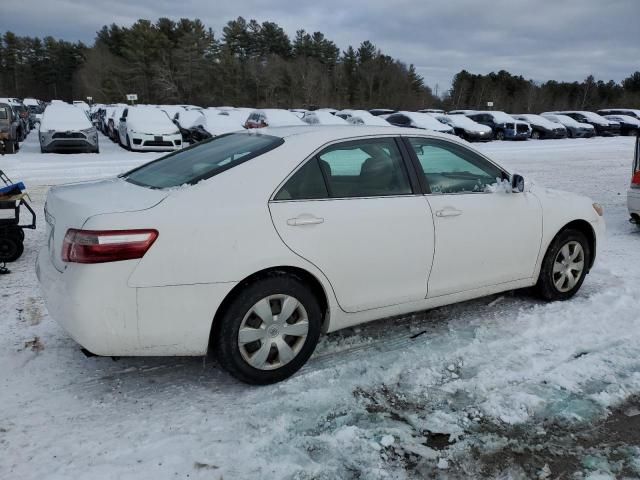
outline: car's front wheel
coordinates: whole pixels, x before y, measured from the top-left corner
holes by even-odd
[[[220,365],[235,377],[244,382],[254,384],[269,384],[283,380],[292,375],[304,365],[313,352],[318,341],[322,322],[322,312],[317,298],[301,279],[291,275],[277,274],[248,284],[227,306],[214,331],[213,345]]]
[[[582,232],[572,229],[567,229],[560,232],[552,242],[548,249],[543,261],[542,266],[536,288],[538,292],[544,299],[552,301],[569,299],[578,291],[584,280],[589,268],[591,255],[589,243],[586,237]]]
[[[495,133],[495,139],[499,141],[503,141],[505,139],[505,135],[503,131],[500,130]]]

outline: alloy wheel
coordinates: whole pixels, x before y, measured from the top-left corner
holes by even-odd
[[[302,349],[309,331],[309,321],[307,312],[301,302],[292,296],[281,294],[276,294],[264,298],[253,305],[245,315],[238,331],[237,343],[243,359],[254,368],[261,370],[271,370],[282,367],[293,360]]]
[[[577,285],[583,273],[585,266],[585,256],[583,247],[578,241],[570,241],[563,246],[559,251],[554,261],[552,275],[552,279],[555,286],[558,291],[564,293],[569,291]]]

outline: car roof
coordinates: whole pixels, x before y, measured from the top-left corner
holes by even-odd
[[[430,137],[444,139],[458,143],[466,144],[457,137],[448,134],[427,130],[408,129],[404,127],[386,126],[344,125],[306,125],[304,126],[294,126],[268,127],[240,132],[246,134],[266,134],[285,139],[295,137],[303,137],[307,140],[315,142],[328,142],[342,139],[347,140],[352,138],[381,135],[425,136]]]

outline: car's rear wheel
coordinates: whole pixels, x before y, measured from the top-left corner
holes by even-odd
[[[497,131],[495,134],[495,139],[501,141],[505,139],[505,136],[503,131]]]
[[[543,261],[542,266],[536,288],[541,297],[549,301],[564,300],[571,298],[580,288],[586,276],[590,264],[591,254],[589,243],[586,237],[582,232],[572,229],[567,229],[560,232],[552,242],[548,249]]]
[[[261,279],[247,285],[239,294],[235,296],[225,310],[214,332],[213,345],[220,365],[235,377],[244,382],[254,384],[270,384],[286,379],[302,367],[314,350],[320,335],[322,319],[322,312],[317,299],[303,281],[294,276],[279,274]]]
[[[638,134],[638,129],[632,129],[628,131],[627,135],[630,136],[637,136]]]
[[[536,139],[536,140],[540,138],[540,133],[538,131],[534,130],[533,132],[532,130],[531,137],[532,139]]]

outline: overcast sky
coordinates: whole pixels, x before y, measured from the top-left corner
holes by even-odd
[[[598,79],[619,81],[640,68],[640,0],[313,0],[231,0],[0,0],[0,31],[10,30],[20,35],[41,36],[50,35],[72,41],[80,40],[91,44],[98,29],[105,24],[131,25],[138,18],[154,20],[160,17],[178,18],[199,18],[219,36],[225,22],[239,16],[277,22],[293,38],[296,30],[321,31],[342,49],[369,39],[386,53],[414,65],[432,89],[439,84],[439,93],[449,88],[452,76],[463,68],[474,73],[486,73],[502,69],[539,81],[551,79],[572,81],[581,80],[591,73]]]

